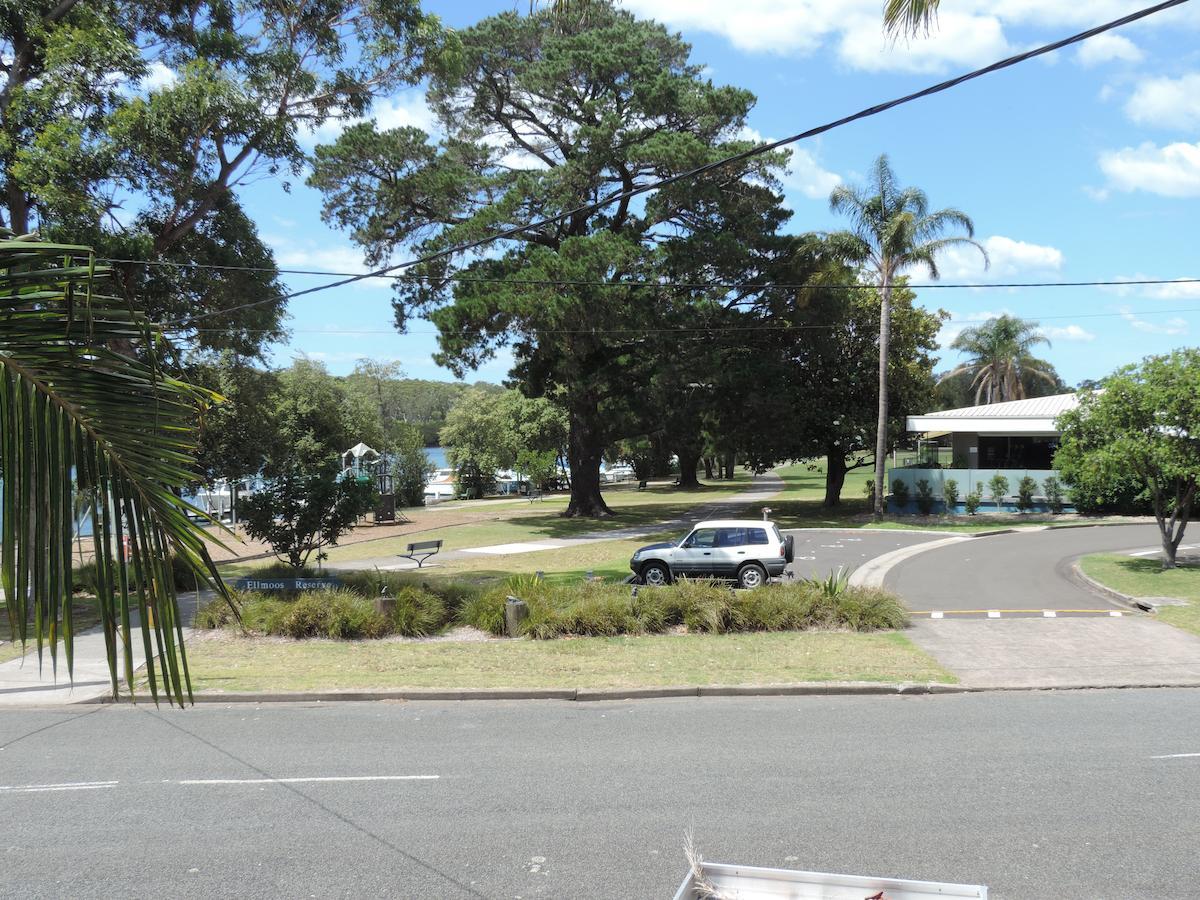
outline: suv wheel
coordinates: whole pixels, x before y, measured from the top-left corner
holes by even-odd
[[[670,572],[665,564],[653,560],[642,567],[641,574],[643,584],[650,586],[661,586],[669,584],[671,580]]]
[[[751,589],[760,587],[766,583],[767,577],[765,570],[757,564],[752,563],[746,565],[739,570],[737,576],[737,582],[739,586],[744,589]]]

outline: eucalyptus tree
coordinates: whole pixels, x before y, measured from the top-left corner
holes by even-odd
[[[0,579],[13,640],[35,638],[40,658],[46,643],[56,670],[61,639],[69,673],[73,668],[72,554],[76,509],[86,508],[91,527],[97,599],[115,696],[120,671],[132,691],[134,676],[132,614],[139,614],[148,685],[156,700],[164,687],[170,700],[182,704],[190,694],[173,573],[172,558],[223,595],[226,591],[206,548],[204,532],[188,519],[189,508],[175,491],[200,479],[194,465],[200,417],[219,396],[163,374],[154,355],[163,338],[161,330],[130,309],[122,298],[101,295],[90,248],[13,238],[7,231],[0,238],[0,470],[3,474],[0,537]],[[142,344],[136,359],[110,350],[116,342]]]
[[[1038,380],[1052,389],[1060,382],[1053,367],[1032,355],[1031,350],[1039,344],[1050,344],[1035,322],[1004,314],[962,331],[950,344],[951,348],[967,355],[968,359],[945,375],[944,380],[968,375],[976,404],[989,404],[1027,397],[1027,383]]]
[[[941,252],[958,244],[977,248],[987,264],[987,253],[973,238],[973,223],[965,213],[953,208],[930,211],[927,196],[918,188],[900,186],[886,156],[882,154],[873,164],[867,185],[863,187],[840,185],[831,193],[830,205],[833,212],[847,215],[851,222],[850,230],[834,232],[827,236],[830,245],[842,258],[862,268],[863,273],[878,289],[880,296],[878,351],[878,396],[875,450],[875,516],[882,517],[887,439],[888,405],[888,362],[893,287],[899,277],[914,269],[925,269],[933,280],[939,277],[937,258]],[[951,230],[965,231],[967,236],[947,234]]]
[[[661,277],[659,244],[711,226],[697,211],[722,195],[771,195],[776,157],[759,158],[672,185],[641,200],[627,197],[605,206],[592,205],[749,147],[735,139],[754,100],[747,91],[712,84],[689,58],[690,46],[656,23],[639,20],[609,3],[596,3],[582,20],[557,18],[548,10],[495,15],[460,33],[461,66],[432,76],[428,97],[440,135],[435,139],[413,127],[380,130],[374,121],[348,128],[332,146],[317,147],[311,185],[325,192],[324,218],[350,231],[373,264],[386,261],[400,246],[414,243],[419,254],[440,254],[400,283],[394,306],[399,329],[414,315],[426,315],[440,330],[438,360],[461,375],[509,345],[516,356],[511,378],[530,396],[552,395],[567,410],[572,493],[566,516],[610,515],[600,490],[599,467],[605,446],[636,432],[637,386],[648,361],[649,335],[662,327],[662,299],[643,285]],[[452,248],[546,218],[549,224],[508,235],[484,253],[458,253]],[[764,227],[762,218],[748,217],[722,223],[728,241]]]

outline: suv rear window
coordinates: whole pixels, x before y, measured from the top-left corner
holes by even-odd
[[[780,544],[784,543],[784,540],[777,526],[777,525],[772,524],[772,528],[774,532],[775,536],[777,540]]]
[[[746,529],[742,528],[720,528],[717,532],[716,547],[733,547],[742,546],[747,543],[746,536]]]
[[[768,535],[765,529],[760,528],[747,529],[749,538],[748,543],[754,545],[765,545],[769,543]]]

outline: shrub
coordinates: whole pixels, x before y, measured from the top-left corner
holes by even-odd
[[[397,572],[385,572],[375,569],[338,573],[343,585],[368,598],[377,597],[386,592],[387,596],[396,597],[407,590],[418,588],[440,599],[446,611],[446,620],[452,619],[468,600],[479,595],[480,589],[473,585],[463,582],[426,581],[413,574]]]
[[[983,488],[982,484],[976,484],[974,488],[966,495],[965,502],[966,512],[970,515],[976,514],[982,502],[983,496]]]
[[[858,631],[866,631],[903,628],[909,624],[909,615],[897,597],[884,590],[873,588],[857,588],[836,598],[833,614],[836,624]]]
[[[943,485],[943,499],[945,503],[947,512],[952,512],[956,509],[959,497],[958,490],[958,485],[956,479],[947,479]]]
[[[254,593],[240,593],[235,595],[242,611],[243,628],[247,631],[266,634],[278,635],[283,634],[283,622],[291,610],[293,604],[282,599]]]
[[[1038,487],[1036,480],[1030,476],[1026,475],[1020,479],[1018,484],[1017,501],[1017,507],[1020,512],[1025,512],[1033,508],[1034,502],[1034,496]]]
[[[921,479],[917,481],[916,489],[916,501],[919,512],[926,517],[932,513],[934,504],[934,495],[930,483],[925,479]]]
[[[373,602],[345,588],[333,590],[305,591],[292,604],[281,624],[282,633],[295,638],[302,638],[322,636],[335,639],[372,638],[382,637],[388,630],[388,621],[375,610]]]
[[[567,635],[594,636],[606,636],[643,633],[646,629],[634,613],[633,600],[627,587],[585,582],[579,584],[561,585],[548,597],[544,597],[530,604],[530,614],[525,625],[526,633],[535,638],[546,639]]]
[[[849,570],[843,567],[839,567],[833,571],[824,579],[819,579],[815,577],[801,580],[802,584],[808,585],[827,597],[835,597],[845,592],[849,585]]]
[[[1043,482],[1043,490],[1045,494],[1049,508],[1053,513],[1058,514],[1062,512],[1064,507],[1064,497],[1062,487],[1057,477],[1053,476],[1047,476]]]
[[[458,621],[494,635],[501,636],[505,635],[505,604],[508,593],[506,589],[494,589],[469,599],[459,610]]]
[[[192,627],[203,629],[217,629],[226,627],[235,621],[234,609],[227,600],[221,597],[216,597],[203,605],[197,610]]]
[[[909,498],[909,493],[907,484],[903,480],[895,479],[892,483],[892,495],[896,504],[896,511],[900,511],[907,506]]]
[[[866,478],[864,485],[864,496],[867,498],[868,504],[873,506],[874,500],[874,478]]]
[[[409,584],[394,594],[395,606],[390,615],[391,630],[400,635],[416,637],[426,636],[441,629],[449,620],[443,599],[425,588]]]
[[[733,592],[729,584],[717,580],[680,578],[673,585],[642,590],[661,604],[666,626],[685,625],[690,632],[720,633],[725,630],[727,609]]]
[[[1002,502],[1009,489],[1009,480],[997,471],[989,481],[990,496],[999,510]]]

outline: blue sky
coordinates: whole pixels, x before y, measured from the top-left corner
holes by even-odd
[[[839,227],[827,206],[828,191],[840,181],[855,182],[879,153],[887,152],[902,182],[924,188],[934,206],[956,206],[971,215],[993,262],[985,273],[976,254],[955,254],[942,260],[943,282],[1111,280],[1200,277],[1200,2],[1091,41],[797,145],[786,185],[796,231]],[[714,81],[749,88],[759,99],[748,125],[763,138],[784,136],[1131,11],[1144,4],[1110,0],[944,0],[937,36],[887,47],[879,31],[880,0],[624,0],[625,8],[681,31]],[[1101,376],[1120,365],[1195,342],[1200,329],[1200,284],[1159,287],[923,290],[919,301],[953,314],[941,337],[947,344],[960,329],[1003,311],[1040,321],[1053,345],[1041,351],[1070,383]],[[334,373],[347,373],[361,356],[398,361],[411,377],[452,379],[430,359],[436,343],[431,325],[415,320],[406,336],[392,330],[389,284],[375,280],[298,299],[291,305],[291,340],[270,350],[273,363],[283,366],[300,353],[324,361]],[[281,266],[361,272],[361,252],[345,236],[320,222],[320,195],[297,183],[288,194],[278,184],[260,181],[241,195]],[[431,124],[420,87],[376,104],[375,116],[382,125]],[[460,28],[516,2],[429,2],[425,6]],[[501,381],[511,360],[501,356],[467,379]],[[287,275],[288,286],[301,290],[325,279]]]

